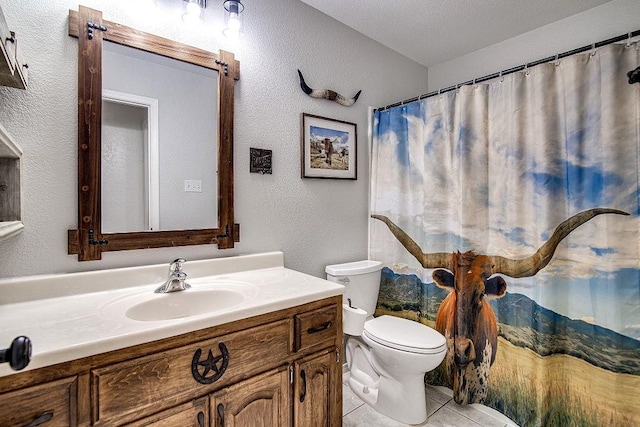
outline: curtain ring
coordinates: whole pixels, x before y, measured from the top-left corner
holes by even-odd
[[[632,31],[629,31],[628,34],[627,43],[626,41],[625,47],[628,48],[631,46]]]
[[[560,65],[559,58],[559,54],[556,54],[555,56],[555,60],[554,62],[555,66],[559,66]]]
[[[590,58],[591,57],[595,56],[596,52],[596,43],[592,43],[592,50],[590,54]]]
[[[524,66],[523,72],[524,71],[526,76],[528,76],[530,73],[528,69],[528,63],[525,63]]]
[[[503,75],[503,71],[499,71],[499,76],[500,82],[503,82],[504,80]]]

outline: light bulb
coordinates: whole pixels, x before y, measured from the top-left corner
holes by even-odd
[[[201,13],[202,15],[202,8],[197,0],[191,0],[186,3],[184,10],[184,13],[182,17],[183,21],[190,23],[196,23],[202,20]]]
[[[241,19],[239,14],[243,11],[244,7],[240,1],[228,0],[224,2],[224,7],[226,11],[226,25],[223,34],[227,37],[233,39],[237,39],[240,37],[241,23]]]
[[[238,18],[237,14],[232,14],[229,19],[227,27],[228,27],[229,31],[239,33],[240,29],[240,21]]]
[[[195,15],[196,16],[200,16],[200,11],[201,11],[200,7],[197,3],[191,2],[187,4],[186,8],[187,14]]]

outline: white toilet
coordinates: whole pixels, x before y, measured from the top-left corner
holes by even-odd
[[[373,318],[378,296],[382,263],[378,261],[359,261],[349,263],[326,266],[327,279],[344,285],[346,289],[343,298],[343,326],[346,337],[346,361],[350,372],[349,386],[358,397],[381,413],[397,421],[408,424],[421,424],[427,419],[424,374],[434,369],[445,359],[446,343],[444,336],[428,326],[406,319],[386,315]]]

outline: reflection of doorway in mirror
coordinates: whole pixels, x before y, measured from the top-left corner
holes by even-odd
[[[109,42],[103,42],[102,88],[158,100],[159,188],[159,226],[153,230],[171,230],[215,228],[218,222],[217,139],[217,72],[199,66]],[[185,191],[184,183],[187,179],[201,181],[200,192]],[[147,230],[142,227],[133,231]],[[103,182],[102,191],[107,189]]]
[[[159,160],[158,137],[158,101],[154,99],[105,89],[103,93],[102,134],[102,232],[127,232],[159,229]]]

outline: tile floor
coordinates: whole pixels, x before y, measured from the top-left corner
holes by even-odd
[[[517,425],[503,415],[492,409],[480,404],[476,404],[461,406],[452,401],[452,391],[444,387],[437,387],[427,386],[427,403],[428,421],[422,425],[432,427],[476,427],[480,426],[489,427],[517,427]],[[365,426],[370,427],[403,427],[408,425],[392,420],[380,414],[357,397],[351,390],[347,383],[349,373],[344,373],[343,378],[343,427]]]

